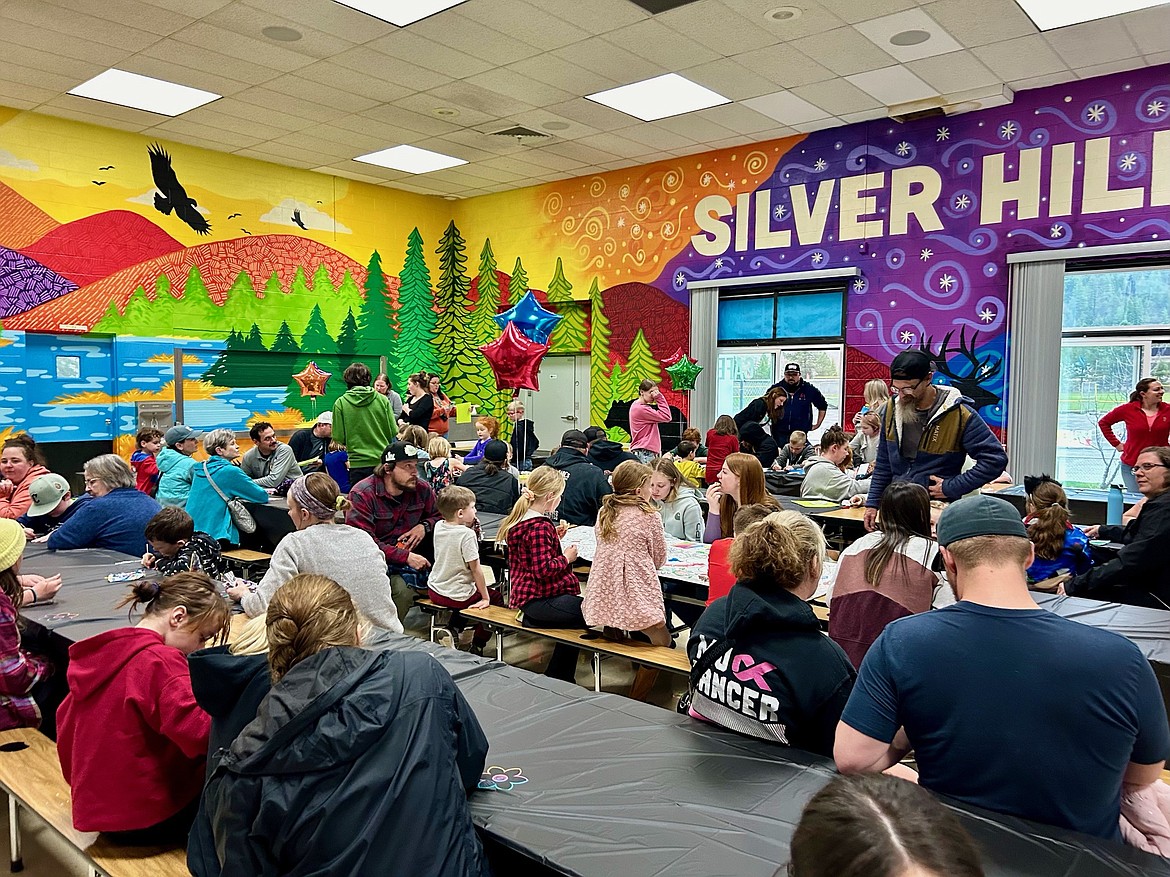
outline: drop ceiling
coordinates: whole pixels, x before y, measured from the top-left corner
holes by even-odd
[[[1170,6],[1162,6],[1041,33],[1012,0],[700,0],[654,15],[629,0],[472,0],[401,29],[326,0],[0,0],[0,104],[424,194],[469,197],[887,116],[889,104],[922,99],[953,103],[957,95],[1032,88],[1169,62]],[[65,92],[111,67],[215,92],[223,98],[174,118],[89,100]],[[728,104],[655,122],[641,122],[582,96],[673,71],[732,100]],[[469,164],[420,176],[355,162],[353,157],[404,143],[464,159]],[[539,138],[495,135],[515,125],[547,135]]]

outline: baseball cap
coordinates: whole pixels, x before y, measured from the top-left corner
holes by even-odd
[[[395,441],[386,448],[382,456],[382,462],[388,465],[394,465],[398,463],[407,461],[416,462],[421,459],[420,450],[413,444],[401,441]]]
[[[898,354],[891,364],[890,374],[892,379],[915,380],[921,380],[926,378],[932,370],[932,360],[930,356],[921,350],[906,350]]]
[[[607,435],[604,429],[599,426],[589,426],[582,433],[586,438],[589,443],[596,442],[596,441],[606,439]]]
[[[795,362],[790,362],[785,365],[784,370],[786,372],[795,372],[800,373],[801,369],[799,364]]]
[[[574,447],[572,448],[584,449],[588,446],[589,442],[583,431],[572,429],[567,431],[562,435],[561,442],[561,446]]]
[[[961,499],[951,504],[942,512],[937,525],[937,536],[940,546],[947,547],[956,542],[979,536],[1012,536],[1028,539],[1028,532],[1017,510],[1004,499],[983,494],[979,494]]]
[[[172,447],[180,442],[194,438],[200,438],[202,433],[182,424],[176,424],[164,432],[164,442],[168,447]]]
[[[508,444],[499,439],[488,440],[484,448],[483,456],[485,460],[497,463],[503,463],[507,460]]]
[[[318,416],[315,422],[318,424],[325,424],[332,425],[333,421],[333,416],[332,412],[324,412]]]
[[[37,477],[31,484],[29,494],[34,502],[27,512],[31,516],[38,516],[47,514],[55,508],[70,489],[67,480],[61,475],[51,473]]]

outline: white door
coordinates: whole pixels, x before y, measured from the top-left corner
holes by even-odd
[[[539,371],[539,391],[521,391],[520,398],[525,402],[527,418],[532,421],[542,449],[548,450],[558,445],[562,434],[569,429],[585,429],[589,425],[589,357],[579,355],[551,355],[544,358]]]

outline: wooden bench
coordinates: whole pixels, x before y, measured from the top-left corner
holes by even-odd
[[[263,552],[243,548],[223,551],[222,555],[234,569],[238,569],[245,578],[254,579],[252,572],[254,567],[267,566],[273,555]]]
[[[186,863],[186,851],[181,848],[119,846],[96,832],[79,832],[72,825],[70,789],[61,772],[55,745],[37,730],[17,729],[0,733],[0,787],[8,795],[10,858],[10,870],[15,873],[23,869],[21,845],[20,814],[23,810],[34,814],[70,845],[77,849],[87,863],[91,874],[109,877],[167,877],[171,875],[189,875]]]
[[[566,644],[590,653],[595,677],[594,691],[601,691],[601,657],[621,657],[646,667],[689,676],[690,662],[685,649],[629,642],[619,643],[599,637],[586,639],[587,630],[575,628],[556,629],[524,627],[516,610],[494,606],[483,609],[463,609],[458,611],[461,616],[500,631],[507,630],[522,632],[560,644]],[[435,615],[445,609],[429,600],[419,600],[417,604],[431,616],[431,638],[433,642],[436,628]],[[497,634],[496,659],[503,662],[503,638]]]

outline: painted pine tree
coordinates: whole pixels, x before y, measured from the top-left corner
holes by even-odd
[[[490,239],[486,239],[481,253],[477,283],[478,300],[472,316],[473,334],[476,347],[491,343],[500,335],[500,328],[493,318],[499,313],[501,295],[496,261]],[[488,382],[480,400],[479,411],[501,419],[501,437],[505,440],[510,437],[511,423],[503,415],[510,393],[496,390],[489,364],[486,369]],[[482,352],[476,352],[482,359]]]
[[[370,257],[365,288],[365,299],[358,315],[357,353],[364,356],[376,358],[389,353],[392,346],[392,336],[390,332],[391,316],[390,311],[391,305],[388,286],[382,268],[380,254],[375,250]]]
[[[615,362],[609,380],[609,396],[611,400],[619,400],[623,398],[623,387],[627,381],[620,362]],[[606,428],[607,436],[612,440],[622,442],[628,441],[631,437],[627,431],[619,427],[606,427],[605,422],[609,414],[608,408],[598,424]]]
[[[243,335],[232,329],[227,337],[225,347],[214,362],[199,379],[223,387],[232,386],[226,381],[229,374],[229,362],[233,354],[241,350],[244,340]]]
[[[510,280],[509,287],[509,297],[512,305],[514,305],[522,299],[529,289],[529,282],[527,274],[522,264],[521,258],[517,257]]]
[[[586,315],[579,303],[575,302],[571,294],[572,284],[564,277],[562,261],[559,256],[555,263],[554,275],[547,288],[548,301],[554,304],[556,312],[563,317],[554,329],[550,339],[552,353],[577,353],[586,349],[587,341]]]
[[[315,304],[311,312],[299,345],[300,350],[308,354],[321,354],[332,353],[336,346],[330,334],[320,306]]]
[[[298,353],[300,349],[287,321],[282,321],[272,344],[269,349],[272,353]]]
[[[444,232],[436,251],[441,265],[435,299],[439,312],[436,328],[436,336],[445,392],[454,402],[479,403],[486,398],[490,386],[494,390],[494,381],[489,384],[490,368],[482,355],[475,346],[471,331],[471,315],[467,309],[470,287],[466,271],[465,241],[452,219]]]
[[[609,367],[609,342],[611,331],[608,319],[604,313],[603,297],[599,288],[598,278],[594,277],[588,295],[591,306],[590,372],[590,422],[594,425],[603,425],[613,399],[609,392],[610,383],[607,371]]]
[[[396,316],[400,328],[396,341],[389,351],[389,366],[392,383],[397,388],[405,387],[408,375],[421,371],[436,374],[439,370],[439,361],[436,352],[436,316],[430,275],[423,250],[423,241],[417,226],[409,234],[398,294],[399,307]]]
[[[285,406],[299,410],[308,419],[315,417],[317,413],[331,409],[333,403],[344,389],[340,374],[340,359],[333,351],[336,345],[330,334],[320,306],[314,305],[299,345],[301,355],[297,357],[288,381]],[[291,375],[302,372],[311,361],[316,362],[319,368],[334,375],[326,384],[326,393],[324,397],[310,399],[303,396],[299,385]]]
[[[351,357],[356,354],[358,326],[352,309],[349,309],[341,325],[336,341],[338,354],[343,357]]]
[[[290,286],[289,293],[303,302],[312,297],[312,291],[309,286],[303,267],[298,266],[295,270],[293,280]]]
[[[241,349],[251,351],[266,351],[267,347],[264,342],[262,334],[257,323],[253,323],[250,328],[241,345]]]

